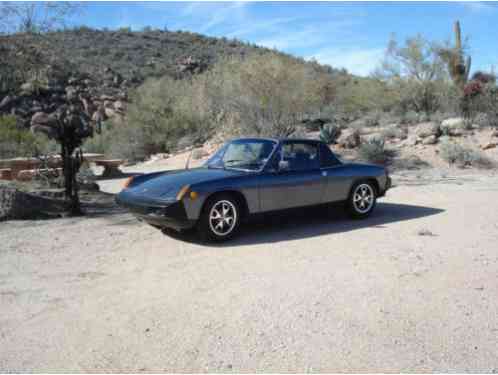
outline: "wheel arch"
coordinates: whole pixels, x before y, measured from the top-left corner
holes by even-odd
[[[236,200],[241,211],[241,217],[244,218],[249,215],[249,210],[247,200],[245,196],[241,191],[233,189],[221,189],[223,190],[216,191],[209,194],[204,201],[200,212],[204,212],[208,202],[209,202],[217,196],[219,195],[226,194],[233,196]]]
[[[350,187],[348,197],[350,197],[353,192],[354,187],[360,183],[363,182],[370,182],[373,186],[375,188],[375,192],[376,196],[378,196],[380,191],[380,187],[376,177],[367,176],[366,177],[362,177],[360,178],[354,179]]]

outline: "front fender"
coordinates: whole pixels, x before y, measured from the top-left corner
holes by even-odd
[[[214,194],[228,192],[236,192],[243,196],[246,202],[248,213],[254,213],[259,211],[259,180],[258,175],[252,175],[244,178],[206,183],[196,184],[191,186],[191,191],[195,191],[197,194],[197,198],[192,200],[187,194],[184,199],[184,203],[188,218],[191,220],[197,220],[200,216],[204,205],[207,199]]]

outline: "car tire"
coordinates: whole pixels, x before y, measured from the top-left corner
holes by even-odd
[[[374,184],[370,181],[359,181],[353,185],[352,189],[347,202],[347,210],[350,216],[355,219],[362,219],[367,217],[371,214],[375,207],[376,203],[377,194],[377,190]]]
[[[239,227],[242,213],[238,201],[231,194],[218,194],[210,198],[209,197],[204,207],[200,218],[197,227],[200,237],[203,241],[212,242],[220,242],[228,240],[234,237]]]

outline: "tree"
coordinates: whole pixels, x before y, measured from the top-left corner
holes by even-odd
[[[90,124],[90,120],[77,100],[69,105],[59,107],[56,112],[49,115],[40,112],[34,115],[31,121],[31,131],[42,133],[54,140],[61,145],[60,154],[63,165],[65,195],[70,204],[70,212],[75,215],[81,214],[81,211],[78,192],[78,185],[76,177],[82,162],[82,153],[79,148],[82,144],[84,139],[93,135],[93,128]]]
[[[438,87],[438,83],[443,83],[446,77],[444,64],[435,45],[424,38],[420,35],[406,39],[405,44],[401,47],[393,37],[389,41],[384,60],[380,68],[377,72],[377,75],[387,81],[400,95],[400,101],[418,112],[424,112],[429,113],[434,111],[438,105],[437,93]]]
[[[284,137],[288,136],[295,132],[297,125],[325,106],[330,99],[331,85],[331,76],[316,69],[310,64],[305,64],[289,57],[276,55],[253,55],[242,61],[234,60],[225,63],[223,76],[226,110],[236,116],[235,124],[239,133],[244,134]]]
[[[51,31],[59,27],[65,27],[68,19],[76,14],[82,9],[82,5],[77,2],[45,2],[0,2],[0,32],[5,32],[10,33],[14,32],[37,33],[41,33]]]
[[[47,77],[67,64],[58,56],[47,56],[40,51],[40,45],[45,33],[60,27],[64,27],[67,20],[78,12],[82,7],[79,3],[65,2],[1,2],[0,7],[0,31],[11,33],[19,32],[24,33],[13,38],[6,38],[0,39],[0,47],[5,53],[5,63],[0,68],[0,90],[15,91],[19,83],[29,82],[30,84],[39,83],[42,73]],[[67,99],[67,103],[61,106],[54,112],[50,114],[39,112],[35,114],[31,120],[31,128],[33,132],[40,132],[57,141],[61,147],[60,153],[63,165],[64,181],[66,199],[70,202],[70,213],[75,214],[81,214],[76,176],[82,161],[81,146],[85,138],[92,136],[93,130],[79,98]],[[8,77],[14,77],[9,82]]]

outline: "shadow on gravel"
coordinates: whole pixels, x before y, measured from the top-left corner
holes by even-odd
[[[346,214],[342,205],[335,205],[331,207],[308,208],[298,209],[281,213],[268,214],[252,218],[241,226],[239,234],[233,239],[225,243],[215,243],[203,244],[207,246],[224,247],[270,243],[314,237],[329,234],[348,232],[367,227],[383,229],[386,224],[419,218],[438,214],[445,211],[441,209],[429,207],[389,203],[378,203],[374,212],[369,218],[362,220],[352,220]],[[180,240],[201,244],[194,232],[178,233],[168,230],[167,235]]]

